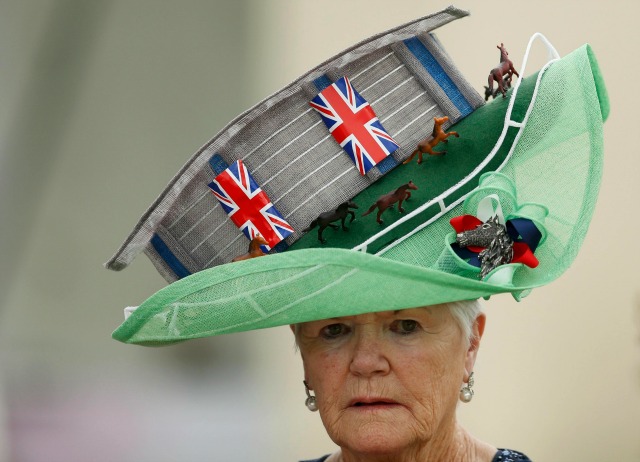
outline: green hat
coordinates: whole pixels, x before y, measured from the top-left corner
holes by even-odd
[[[170,283],[132,311],[112,336],[122,342],[147,345],[162,345],[195,338],[376,311],[401,309],[510,293],[517,299],[557,278],[571,265],[585,237],[597,197],[602,170],[603,124],[609,113],[608,98],[593,51],[586,45],[561,59],[542,35],[553,59],[535,75],[515,80],[505,99],[499,96],[486,104],[464,79],[431,31],[467,13],[452,7],[368,39],[326,62],[232,121],[187,163],[145,215],[107,267],[120,270],[142,249]],[[391,142],[379,143],[387,154],[369,166],[344,148],[319,110],[308,104],[326,89],[355,89],[354,104],[368,106]],[[263,210],[277,238],[270,239],[250,221],[234,224],[235,203],[229,203],[222,177],[229,171],[252,184],[247,190],[269,198]],[[446,115],[458,138],[449,138],[446,155],[426,156],[424,163],[402,163],[431,131],[434,118]],[[326,228],[320,242],[312,220],[346,202],[352,203],[346,230]],[[362,216],[382,196],[412,181],[417,187],[401,205],[384,211],[380,225],[375,214]],[[246,252],[249,241],[243,233],[251,238],[260,235],[267,239],[266,255],[232,263],[230,256]],[[492,233],[487,241],[483,231]]]

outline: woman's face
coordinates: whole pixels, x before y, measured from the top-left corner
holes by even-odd
[[[359,315],[306,323],[299,325],[298,340],[303,360],[306,380],[315,393],[322,420],[332,440],[340,446],[359,453],[382,454],[418,447],[453,431],[455,424],[455,411],[460,388],[472,370],[479,339],[469,344],[449,310],[441,306],[419,308]],[[472,332],[481,335],[484,324],[484,315],[479,315]]]

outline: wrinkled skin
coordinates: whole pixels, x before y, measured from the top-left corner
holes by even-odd
[[[315,393],[321,417],[330,437],[342,449],[329,460],[358,461],[485,460],[491,460],[496,449],[474,439],[456,424],[455,412],[460,389],[473,368],[485,320],[484,313],[478,316],[472,330],[475,338],[469,342],[448,310],[440,305],[397,311],[374,313],[303,323],[295,329],[303,361],[306,381]]]

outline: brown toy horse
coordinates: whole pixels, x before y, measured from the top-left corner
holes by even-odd
[[[491,96],[494,100],[500,92],[500,86],[498,85],[495,89],[491,89],[487,86],[484,86],[485,92],[485,101],[488,101]],[[505,91],[508,91],[511,87],[511,82],[512,78],[511,74],[504,75],[502,86]]]
[[[422,164],[423,154],[427,153],[430,155],[444,155],[448,151],[433,151],[433,148],[441,142],[448,143],[447,137],[452,136],[459,137],[458,133],[454,131],[446,133],[442,127],[442,125],[450,119],[446,115],[440,118],[434,117],[434,125],[431,137],[424,139],[418,144],[416,149],[402,164],[408,164],[418,153],[418,164]]]
[[[510,84],[513,73],[519,78],[518,72],[516,71],[512,62],[508,57],[508,52],[502,43],[497,47],[500,51],[500,64],[495,68],[491,70],[488,79],[488,87],[485,92],[485,97],[487,93],[492,94],[493,92],[493,84],[495,80],[498,86],[498,90],[502,93],[503,97],[506,97],[506,92],[508,88],[505,89],[505,81]]]
[[[392,207],[395,202],[398,202],[398,208],[399,212],[403,213],[402,202],[412,196],[409,190],[418,190],[417,186],[411,181],[401,186],[394,191],[379,197],[378,199],[362,216],[367,215],[375,210],[376,206],[378,208],[377,221],[379,224],[383,224],[383,220],[381,219],[381,215],[387,208]]]
[[[232,259],[232,262],[235,262],[249,259],[263,256],[268,254],[265,254],[260,247],[262,245],[268,245],[268,243],[262,236],[258,235],[250,241],[248,253],[238,256]]]

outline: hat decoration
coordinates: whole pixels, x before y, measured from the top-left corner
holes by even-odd
[[[542,39],[552,58],[537,74],[523,79],[525,63],[512,86],[512,71],[502,78],[502,97],[488,103],[463,79],[431,30],[468,13],[451,7],[366,40],[317,67],[234,120],[189,161],[154,204],[107,266],[122,270],[142,248],[170,283],[133,310],[112,337],[127,343],[162,345],[193,338],[384,310],[394,310],[509,293],[517,299],[558,277],[573,261],[586,232],[597,194],[602,166],[602,124],[609,114],[608,99],[594,55],[587,45],[562,60],[545,38],[538,34],[529,42],[524,63],[534,39]],[[440,144],[454,135],[445,152],[424,135],[440,133]],[[424,152],[429,155],[424,163],[404,161]],[[559,181],[571,170],[571,181]],[[244,236],[251,241],[247,255]],[[365,217],[377,208],[377,217]],[[445,131],[454,123],[456,131]]]
[[[534,254],[539,244],[544,241],[544,219],[549,211],[544,205],[529,203],[518,206],[515,199],[516,195],[515,185],[508,177],[496,172],[485,173],[481,178],[479,187],[465,203],[465,212],[476,197],[481,197],[477,204],[475,213],[462,215],[452,218],[449,222],[456,232],[447,236],[451,249],[457,258],[459,265],[467,271],[476,272],[481,280],[498,280],[502,283],[511,284],[511,277],[517,266],[525,265],[531,268],[537,267],[539,262]],[[502,202],[511,212],[505,219]],[[500,184],[502,195],[495,192],[496,184]],[[506,268],[506,265],[514,265],[514,268]],[[509,273],[508,280],[503,276]]]
[[[267,195],[258,185],[242,161],[239,160],[219,174],[209,186],[222,207],[236,226],[242,231],[250,241],[261,235],[269,244],[265,246],[265,251],[275,247],[279,243],[295,231],[276,209]]]
[[[319,113],[330,132],[338,144],[348,153],[361,175],[365,175],[373,167],[398,149],[398,145],[383,127],[369,103],[356,91],[347,77],[345,76],[321,91],[309,104]]]

